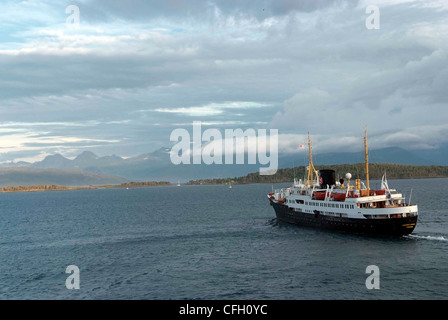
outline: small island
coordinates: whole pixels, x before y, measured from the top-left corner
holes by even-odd
[[[84,186],[74,187],[55,185],[45,185],[23,186],[14,186],[0,187],[0,193],[15,192],[29,192],[52,191],[72,190],[95,189],[118,188],[136,188],[140,187],[161,186],[171,186],[172,184],[166,181],[150,181],[148,182],[133,182],[123,183],[118,185],[88,186]]]

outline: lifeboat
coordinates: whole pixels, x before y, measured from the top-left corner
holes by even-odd
[[[379,195],[385,195],[385,191],[387,190],[370,190],[370,196]]]
[[[324,191],[315,191],[313,194],[316,200],[324,200],[325,198],[326,192]]]
[[[334,198],[335,201],[344,201],[346,197],[346,193],[344,192],[345,193],[341,193],[337,192],[339,193],[334,193],[332,194]]]

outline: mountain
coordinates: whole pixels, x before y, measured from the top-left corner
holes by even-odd
[[[92,152],[90,151],[84,151],[73,160],[75,162],[85,162],[94,161],[98,159],[99,157]]]
[[[41,161],[36,162],[28,165],[37,168],[47,168],[70,169],[83,169],[91,167],[101,167],[107,165],[115,165],[121,163],[124,159],[115,155],[102,157],[99,157],[92,152],[88,151],[85,151],[72,160],[66,158],[59,154],[52,155],[48,156]]]
[[[51,168],[64,169],[71,168],[71,160],[68,159],[59,154],[55,154],[53,155],[47,156],[46,158],[39,162],[32,164],[33,167],[40,168]]]
[[[105,174],[123,177],[130,180],[139,181],[187,181],[193,179],[214,177],[221,178],[244,175],[250,172],[258,171],[261,165],[250,165],[246,164],[242,165],[176,165],[172,164],[170,159],[169,148],[161,148],[152,152],[125,159],[115,155],[100,157],[89,151],[84,151],[72,160],[66,158],[59,154],[51,155],[40,161],[34,163],[28,164],[29,167],[38,168],[73,169],[83,170],[99,174]]]
[[[7,168],[0,168],[0,186],[21,186],[44,185],[77,186],[98,186],[112,184],[119,184],[130,181],[121,177],[104,174],[100,174],[86,171],[76,170],[58,169],[23,167],[9,167]]]
[[[448,165],[448,144],[444,144],[442,145],[436,149],[431,149],[419,150],[411,151],[413,154],[428,161],[429,162],[434,163],[438,165]]]
[[[173,165],[170,159],[169,148],[161,148],[152,152],[128,158],[123,158],[116,155],[100,157],[89,151],[85,151],[72,160],[66,158],[59,154],[48,156],[41,161],[29,164],[23,163],[9,164],[18,167],[69,169],[87,171],[95,174],[116,176],[135,181],[169,181],[177,183],[178,180],[185,182],[191,180],[214,178],[223,178],[243,176],[253,172],[258,172],[259,168],[267,166],[257,164],[225,165],[208,165],[204,164],[196,165]],[[414,165],[448,165],[448,146],[437,150],[424,150],[410,151],[397,147],[369,150],[369,163],[390,163]],[[365,157],[361,152],[345,152],[319,153],[313,154],[313,161],[315,165],[322,165],[351,164],[363,162]],[[279,168],[289,168],[308,164],[308,156],[306,152],[294,154],[279,154]]]

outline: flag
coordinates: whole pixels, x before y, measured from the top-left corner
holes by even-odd
[[[299,149],[303,149],[304,147],[304,145],[299,145]]]

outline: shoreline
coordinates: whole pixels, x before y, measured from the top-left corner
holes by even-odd
[[[259,184],[268,184],[287,183],[291,183],[294,181],[292,180],[277,181],[269,182],[264,181],[260,182],[241,182],[233,181],[232,179],[231,184],[234,185],[238,185]],[[388,181],[398,180],[417,179],[415,180],[424,179],[448,179],[448,176],[432,176],[430,177],[416,177],[398,178],[396,177],[392,178],[388,178]],[[181,185],[185,186],[216,185],[229,185],[229,183],[194,183],[188,182]],[[381,181],[380,177],[379,178],[371,179],[369,180],[373,181]]]
[[[404,165],[385,163],[372,163],[370,166],[372,180],[381,180],[382,175],[386,172],[388,180],[417,179],[439,179],[448,178],[448,166],[424,166]],[[269,184],[276,183],[288,183],[294,181],[305,168],[303,165],[299,167],[278,169],[277,173],[271,176],[262,176],[257,173],[250,173],[245,176],[221,178],[214,178],[191,180],[182,184],[182,186],[207,185],[229,185],[256,184],[265,183]],[[158,186],[177,186],[177,184],[166,181],[157,181],[137,182],[133,181],[116,185],[86,186],[63,186],[54,184],[52,185],[10,186],[0,187],[0,193],[23,192],[62,191],[71,190],[83,190],[96,189],[119,188],[132,188]],[[346,172],[351,172],[361,179],[364,179],[364,164],[360,163],[356,164],[330,165],[322,165],[316,166],[317,170],[326,168],[335,170],[340,175],[344,176]]]
[[[149,182],[137,182],[123,183],[119,185],[112,185],[92,186],[94,185],[86,186],[77,186],[69,187],[71,186],[51,185],[44,185],[22,186],[12,186],[0,187],[0,193],[28,192],[34,192],[57,191],[61,191],[84,190],[103,189],[122,188],[135,188],[157,186],[175,186],[172,183],[164,181],[160,182],[153,181]]]
[[[170,187],[175,187],[178,185],[173,183],[167,184],[161,184],[133,186],[112,185],[96,186],[81,186],[75,187],[55,185],[51,185],[50,188],[44,188],[44,185],[28,186],[14,186],[0,187],[0,193],[9,193],[32,192],[64,191],[85,190],[108,189],[115,189],[151,187],[165,186]],[[246,182],[240,183],[236,182],[232,182],[233,185],[267,184],[288,183],[292,181],[286,181],[264,182]],[[185,183],[180,186],[225,186],[229,183],[199,183],[195,184],[189,183]],[[438,177],[422,177],[400,178],[395,178],[389,179],[389,181],[394,180],[419,179],[447,179],[447,176],[442,176]],[[382,179],[373,179],[373,181],[379,181]]]

